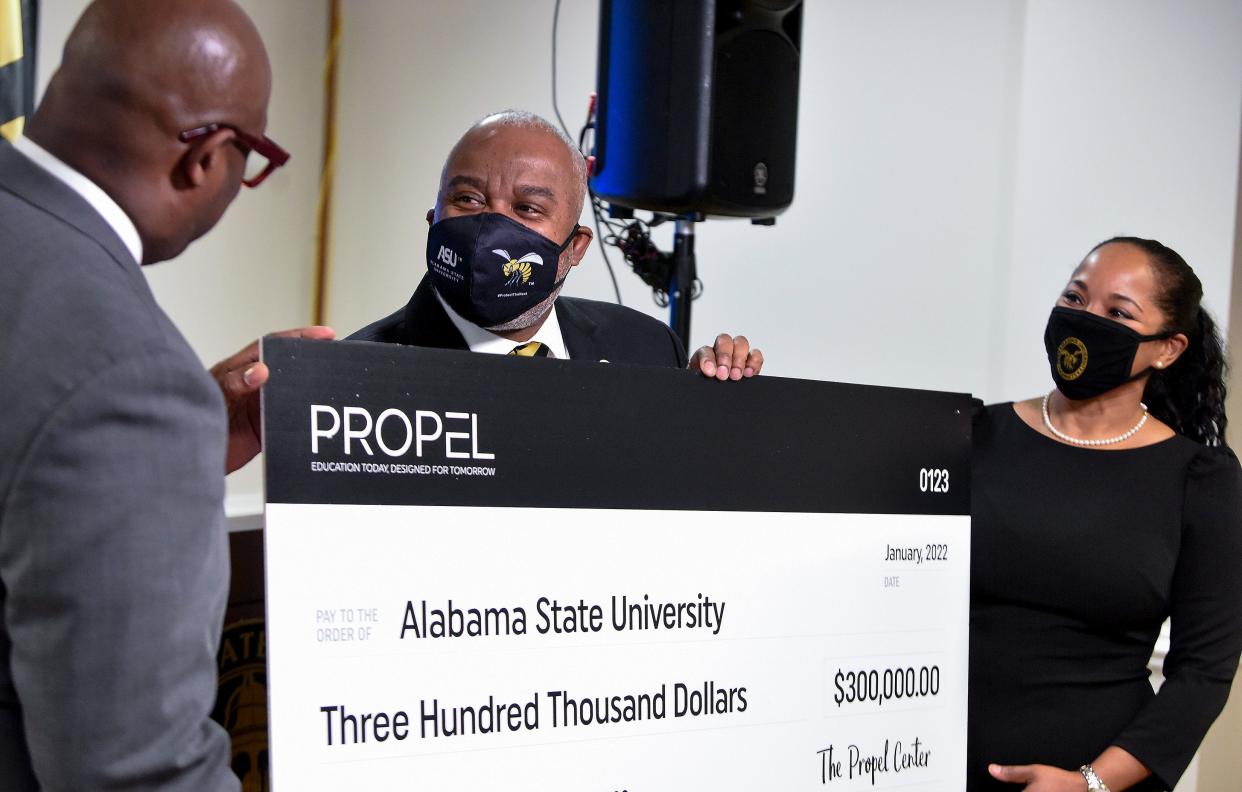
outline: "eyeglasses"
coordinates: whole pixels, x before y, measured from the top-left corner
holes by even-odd
[[[268,137],[255,137],[229,123],[212,123],[197,128],[181,132],[178,138],[183,142],[188,143],[223,129],[233,130],[235,136],[234,141],[246,156],[246,169],[244,175],[243,184],[250,188],[258,187],[273,171],[287,163],[291,155]],[[251,153],[259,155],[251,157]]]

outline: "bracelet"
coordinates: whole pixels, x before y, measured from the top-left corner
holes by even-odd
[[[1087,764],[1080,767],[1079,771],[1087,782],[1087,786],[1088,792],[1112,792],[1109,788],[1097,774],[1091,765]]]

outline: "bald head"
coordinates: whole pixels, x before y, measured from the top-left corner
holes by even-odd
[[[557,165],[563,169],[571,191],[570,198],[573,218],[580,217],[584,205],[588,176],[586,162],[575,142],[558,127],[539,115],[526,111],[510,109],[489,114],[474,124],[462,137],[450,152],[445,164],[446,168],[461,147],[505,129],[525,130],[548,142],[564,156],[556,156]]]
[[[174,254],[216,222],[241,182],[194,195],[180,195],[176,192],[197,186],[193,175],[178,166],[188,147],[178,139],[179,132],[212,123],[231,124],[254,135],[263,135],[272,80],[266,51],[254,24],[233,0],[95,0],[83,14],[65,44],[62,62],[29,126],[26,134],[101,186],[131,216],[146,245],[154,244],[163,258]],[[207,165],[244,168],[244,153],[234,148],[232,163],[221,157]]]
[[[142,113],[174,135],[192,124],[229,118],[261,122],[270,89],[270,68],[264,46],[250,19],[232,0],[97,0],[85,11],[66,43],[60,69],[54,81],[57,89],[107,106]]]
[[[563,283],[570,270],[581,261],[593,237],[588,227],[578,225],[586,191],[586,162],[572,141],[540,116],[520,111],[506,111],[485,117],[466,132],[449,153],[443,169],[435,210],[427,216],[430,222],[487,212],[504,215],[564,248],[557,263],[557,280]],[[486,329],[514,340],[527,341],[545,320],[560,289],[560,285],[547,298],[512,320]]]

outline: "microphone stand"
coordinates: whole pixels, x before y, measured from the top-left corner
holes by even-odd
[[[695,250],[695,221],[692,215],[688,217],[680,217],[675,220],[673,263],[668,289],[670,313],[670,326],[682,341],[689,354],[691,318],[691,308],[697,276]]]

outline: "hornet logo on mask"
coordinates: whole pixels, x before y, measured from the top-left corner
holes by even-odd
[[[483,328],[495,328],[510,322],[555,296],[565,276],[557,280],[560,259],[577,235],[577,225],[561,243],[553,240],[500,213],[481,212],[473,214],[444,218],[433,224],[428,233],[426,261],[429,275],[438,294],[463,318]],[[529,251],[519,257],[509,255],[512,250]],[[550,272],[541,270],[548,264],[553,265]],[[504,264],[492,257],[500,256]]]
[[[517,259],[512,258],[507,250],[499,249],[491,251],[507,261],[502,265],[502,275],[507,278],[504,286],[511,287],[521,284],[534,286],[535,282],[532,278],[532,264],[544,265],[542,257],[536,253],[528,253]]]
[[[1057,348],[1058,373],[1064,380],[1071,381],[1080,377],[1087,368],[1088,352],[1086,345],[1076,337],[1071,336],[1064,339]]]

